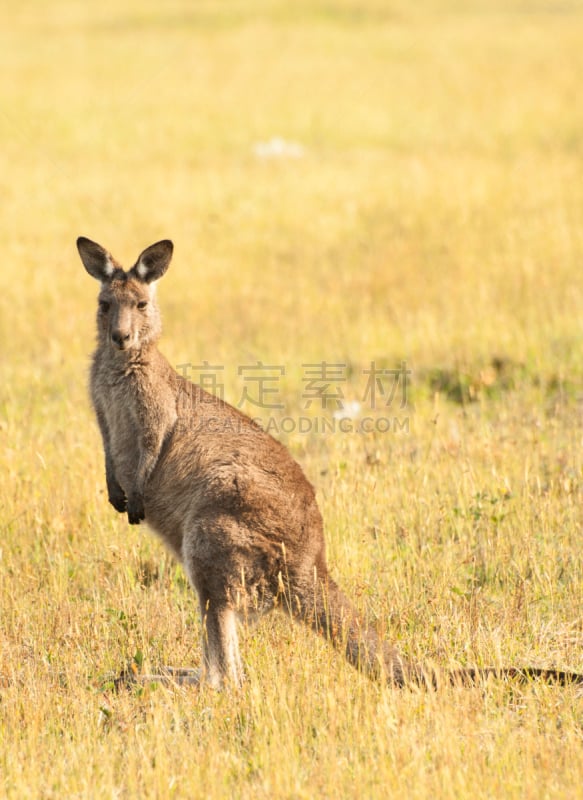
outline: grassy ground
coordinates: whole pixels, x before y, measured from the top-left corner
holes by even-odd
[[[573,798],[583,796],[583,698],[573,689],[491,683],[486,688],[432,694],[397,692],[370,684],[309,633],[273,616],[248,633],[243,647],[248,679],[241,693],[152,688],[113,694],[107,681],[128,661],[197,665],[200,640],[196,605],[182,573],[145,529],[130,528],[106,503],[101,447],[86,395],[88,355],[92,349],[96,286],[83,271],[73,243],[79,233],[98,240],[126,264],[158,237],[175,239],[175,260],[159,291],[166,326],[162,348],[173,364],[213,364],[231,403],[242,396],[241,365],[286,366],[275,386],[284,405],[272,419],[330,416],[334,409],[305,409],[306,363],[341,363],[345,399],[369,414],[365,369],[405,365],[412,370],[405,409],[397,401],[371,414],[399,422],[388,433],[280,433],[318,488],[334,574],[364,610],[408,654],[444,665],[529,664],[583,669],[581,521],[583,419],[580,402],[583,355],[583,107],[581,100],[583,5],[549,0],[391,0],[271,0],[78,2],[31,0],[5,8],[0,36],[0,179],[3,224],[0,303],[0,797],[249,797]],[[264,144],[277,136],[302,147],[301,154],[266,158]]]

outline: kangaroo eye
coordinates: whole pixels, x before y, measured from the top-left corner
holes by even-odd
[[[139,301],[137,304],[137,308],[140,310],[144,310],[147,306],[147,301]]]
[[[108,312],[110,307],[110,303],[106,301],[99,301],[99,307],[101,312],[106,313]]]

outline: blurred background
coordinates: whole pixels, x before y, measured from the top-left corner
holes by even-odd
[[[578,104],[583,13],[580,2],[469,0],[380,1],[187,0],[83,3],[33,1],[15,5],[4,13],[0,83],[0,171],[4,257],[0,273],[3,353],[47,359],[47,349],[76,360],[92,329],[88,314],[94,292],[78,262],[73,241],[80,233],[100,242],[128,267],[146,245],[161,237],[174,239],[175,263],[162,289],[170,354],[175,363],[205,358],[223,363],[250,355],[300,364],[303,358],[332,359],[358,364],[374,358],[408,359],[420,368],[467,366],[472,373],[499,357],[544,373],[559,372],[558,358],[572,368],[573,338],[579,335],[581,235],[583,105]]]

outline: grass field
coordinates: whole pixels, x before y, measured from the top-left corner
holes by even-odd
[[[235,404],[246,386],[238,368],[262,364],[286,369],[271,385],[285,408],[264,410],[318,489],[333,574],[364,611],[408,655],[442,665],[540,665],[583,670],[582,446],[583,282],[583,4],[575,0],[195,0],[27,1],[4,8],[0,53],[0,175],[3,241],[0,284],[0,794],[1,798],[568,798],[583,797],[583,696],[576,689],[494,682],[472,690],[403,693],[369,683],[312,634],[273,614],[247,633],[243,647],[248,679],[240,693],[148,687],[114,693],[110,681],[128,661],[198,666],[200,659],[199,611],[182,572],[145,528],[131,527],[107,504],[101,446],[87,396],[88,357],[93,347],[96,285],[83,270],[74,245],[79,234],[98,240],[128,267],[146,245],[166,236],[175,241],[175,259],[158,290],[166,329],[160,346],[173,364],[207,365]],[[392,426],[367,433],[303,433],[280,421],[331,417],[336,405],[307,407],[306,364],[339,364],[335,377],[347,404]],[[371,364],[388,371],[404,363],[411,373],[406,396],[372,410],[365,386]]]

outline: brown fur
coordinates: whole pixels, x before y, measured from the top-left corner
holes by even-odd
[[[154,284],[166,271],[172,255],[172,242],[165,240],[145,249],[132,269],[125,273],[109,253],[83,236],[76,242],[86,270],[101,282],[97,320],[98,340],[91,371],[91,395],[103,439],[109,501],[119,513],[127,513],[130,525],[145,520],[181,562],[198,597],[204,625],[204,676],[215,687],[227,680],[239,685],[244,676],[239,653],[236,618],[277,608],[306,623],[344,651],[349,662],[375,679],[382,676],[395,685],[437,683],[436,673],[407,663],[393,646],[380,641],[376,632],[365,623],[328,573],[322,520],[313,488],[285,448],[236,409],[179,376],[156,347],[161,328]],[[452,682],[472,681],[475,676],[470,670],[450,674]]]

